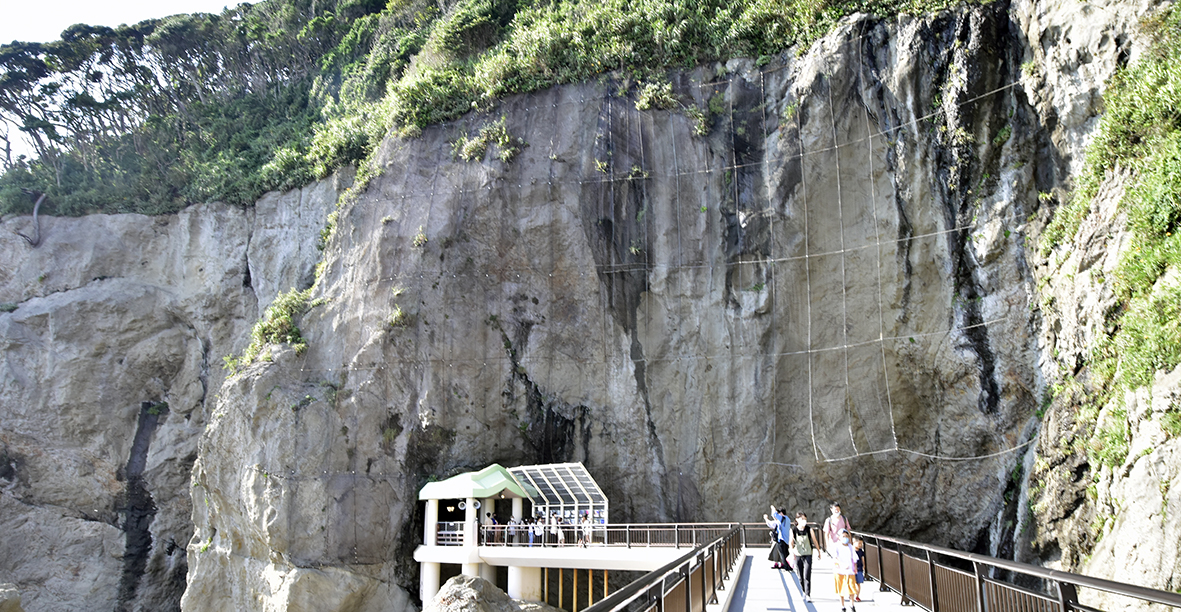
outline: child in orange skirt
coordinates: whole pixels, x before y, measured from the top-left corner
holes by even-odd
[[[854,603],[858,590],[856,579],[856,567],[857,555],[851,540],[851,536],[847,530],[841,529],[838,533],[837,541],[831,547],[830,553],[834,562],[834,569],[835,591],[841,602],[842,612],[845,612],[845,599],[848,598],[853,612],[857,612]]]

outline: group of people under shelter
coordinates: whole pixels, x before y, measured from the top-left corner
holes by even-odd
[[[797,512],[793,522],[786,512],[771,504],[771,515],[762,515],[767,526],[772,529],[773,543],[769,559],[775,568],[795,571],[806,602],[811,602],[811,577],[814,554],[827,556],[833,564],[836,595],[840,598],[842,612],[846,612],[845,601],[847,597],[852,612],[856,612],[855,602],[860,602],[860,587],[864,580],[864,542],[859,538],[854,538],[848,518],[843,515],[839,503],[834,502],[830,507],[831,515],[825,520],[818,536],[815,528],[809,525],[805,512]],[[820,537],[825,539],[822,547]]]
[[[592,542],[594,526],[589,513],[584,513],[578,524],[565,519],[557,512],[547,514],[541,513],[531,518],[511,518],[502,528],[496,516],[491,513],[486,513],[485,525],[492,526],[490,537],[492,543],[513,546],[565,546],[568,540],[567,536],[569,532],[571,541],[577,536],[577,546],[585,547]]]

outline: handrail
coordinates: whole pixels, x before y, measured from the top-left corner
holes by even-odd
[[[908,540],[864,532],[853,532],[869,544],[871,539],[878,549],[878,580],[883,583],[883,589],[887,588],[881,576],[881,542],[892,543],[898,550],[889,552],[899,554],[899,565],[902,566],[903,547],[926,552],[926,559],[916,558],[920,562],[929,564],[929,575],[921,575],[913,580],[930,580],[929,587],[935,592],[934,568],[938,565],[931,560],[930,552],[971,563],[982,588],[985,582],[1002,585],[1016,589],[1016,585],[987,578],[981,573],[981,565],[1015,572],[1054,583],[1059,591],[1057,599],[1051,595],[1040,596],[1056,599],[1062,611],[1091,609],[1079,604],[1077,596],[1077,587],[1083,587],[1175,607],[1181,607],[1181,594],[1057,570],[1049,569],[1032,565]],[[900,588],[888,587],[899,592],[907,599],[906,576],[900,571]],[[911,600],[924,608],[939,610],[937,600],[931,608]]]
[[[660,597],[682,583],[677,581],[667,589],[662,589],[666,578],[675,573],[681,578],[688,579],[691,569],[688,565],[695,559],[699,561],[697,565],[703,565],[707,560],[708,553],[717,552],[719,548],[729,549],[728,559],[722,559],[722,579],[728,576],[742,544],[730,542],[737,536],[741,541],[742,526],[731,524],[732,528],[728,532],[709,543],[700,545],[684,555],[660,568],[648,573],[600,601],[587,608],[582,612],[614,612],[623,609],[639,597],[656,589],[661,589],[661,593],[651,593],[656,597]]]
[[[561,523],[556,526],[562,533],[562,540],[558,541],[554,524],[542,524],[543,532],[533,545],[539,547],[573,547],[581,545],[585,534],[590,536],[589,546],[600,547],[643,547],[694,548],[702,540],[715,538],[714,534],[729,531],[736,523],[661,523],[591,524],[588,532],[586,526],[578,523]],[[529,525],[483,524],[479,526],[479,542],[484,546],[498,546],[521,547],[529,546]],[[462,541],[440,541],[440,545],[462,545]]]

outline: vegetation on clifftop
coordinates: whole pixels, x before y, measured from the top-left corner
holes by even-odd
[[[1041,246],[1043,256],[1053,255],[1055,248],[1076,234],[1103,180],[1121,169],[1132,176],[1120,204],[1127,216],[1132,237],[1112,277],[1098,282],[1112,282],[1119,305],[1107,314],[1106,336],[1092,351],[1087,388],[1074,384],[1083,401],[1083,420],[1094,423],[1100,409],[1113,399],[1117,402],[1111,418],[1093,435],[1088,450],[1095,466],[1122,464],[1128,452],[1128,428],[1122,407],[1123,391],[1150,385],[1156,372],[1170,370],[1181,363],[1181,276],[1181,213],[1181,11],[1166,11],[1143,23],[1143,30],[1154,39],[1151,48],[1137,63],[1117,73],[1104,96],[1105,110],[1097,136],[1088,150],[1086,169],[1070,202],[1059,210],[1043,235]],[[1181,435],[1181,428],[1165,424],[1170,435]]]
[[[51,213],[126,212],[167,213],[191,203],[218,200],[247,206],[268,190],[294,188],[346,165],[362,162],[390,130],[414,131],[477,109],[489,109],[503,96],[583,80],[618,69],[644,77],[663,70],[736,57],[764,57],[825,35],[840,18],[859,11],[883,15],[929,12],[964,2],[955,0],[599,0],[316,0],[269,0],[212,14],[179,15],[116,28],[75,25],[50,44],[16,43],[0,47],[0,213],[31,211],[33,199],[22,190],[48,192]],[[16,157],[8,146],[20,136],[31,142],[36,153],[28,158]]]

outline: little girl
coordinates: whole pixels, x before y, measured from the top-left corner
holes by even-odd
[[[841,528],[837,534],[837,541],[831,545],[830,553],[834,562],[834,570],[835,590],[841,602],[842,612],[846,612],[845,603],[846,596],[849,600],[853,612],[857,612],[854,603],[857,595],[856,568],[857,554],[851,542],[851,537],[848,531]]]

